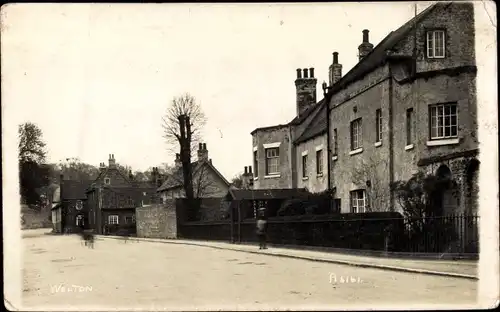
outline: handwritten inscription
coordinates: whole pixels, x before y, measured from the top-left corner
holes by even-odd
[[[61,284],[59,285],[55,285],[51,286],[51,293],[70,293],[89,292],[93,290],[94,289],[90,286],[69,285],[68,285]]]
[[[363,282],[363,281],[360,277],[348,275],[338,275],[334,273],[330,273],[329,276],[329,280],[330,284],[359,284]]]

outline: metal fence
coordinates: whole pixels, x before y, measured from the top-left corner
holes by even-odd
[[[479,235],[478,231],[479,221],[479,215],[456,214],[458,215],[449,215],[438,217],[405,218],[405,236],[394,238],[395,242],[402,239],[406,241],[397,244],[407,247],[405,251],[412,252],[442,253],[479,253]]]

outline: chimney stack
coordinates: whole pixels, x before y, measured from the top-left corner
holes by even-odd
[[[244,168],[244,175],[247,175],[248,173],[248,168],[246,165]]]
[[[253,176],[252,170],[252,166],[250,166],[249,165],[248,170],[249,175],[252,175]]]
[[[316,104],[316,90],[317,80],[314,76],[314,68],[310,67],[312,68],[297,69],[297,77],[295,81],[296,89],[296,104],[297,116],[299,116],[311,105]],[[300,75],[302,71],[303,75]]]
[[[333,62],[331,66],[330,64],[329,71],[329,84],[330,88],[332,86],[342,78],[342,65],[338,63],[338,52],[333,52]]]
[[[372,51],[374,46],[369,41],[369,30],[365,29],[364,31],[363,29],[363,42],[359,45],[358,49],[359,53],[359,61],[360,61],[367,55]]]
[[[114,154],[109,154],[109,160],[108,158],[109,168],[115,168],[116,166],[115,157],[114,159]]]
[[[199,143],[199,148],[197,153],[198,155],[198,160],[199,162],[208,161],[208,151],[206,147],[206,143]]]

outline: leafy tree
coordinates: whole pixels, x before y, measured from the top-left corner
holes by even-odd
[[[18,146],[19,150],[19,162],[34,162],[40,164],[45,162],[46,152],[46,145],[43,140],[43,134],[41,129],[35,124],[30,122],[26,122],[18,127],[19,144]]]
[[[27,122],[18,127],[19,144],[18,149],[20,187],[21,199],[22,203],[27,204],[31,206],[40,207],[42,203],[40,188],[48,185],[50,180],[50,166],[44,165],[46,154],[42,131],[35,123]]]

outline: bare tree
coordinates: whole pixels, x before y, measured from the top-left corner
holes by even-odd
[[[216,183],[210,174],[210,170],[207,163],[201,163],[194,173],[194,180],[195,198],[201,198],[206,197],[214,194],[217,190],[217,185]]]
[[[390,187],[389,182],[384,179],[384,172],[388,172],[388,162],[386,158],[377,159],[370,157],[367,159],[363,158],[355,167],[352,174],[353,183],[366,186],[366,191],[368,198],[368,204],[366,208],[367,212],[376,211],[388,211],[389,209]]]
[[[180,149],[181,139],[181,125],[179,121],[179,116],[184,116],[189,117],[190,125],[190,131],[191,143],[190,141],[191,150],[195,150],[197,143],[201,141],[202,130],[206,123],[206,117],[200,105],[193,96],[188,93],[186,93],[178,97],[174,97],[165,114],[162,119],[162,126],[164,130],[164,137],[170,150],[175,153],[178,153]]]

